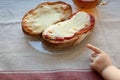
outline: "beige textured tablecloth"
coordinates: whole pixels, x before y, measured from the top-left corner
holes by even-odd
[[[90,51],[86,48],[86,43],[90,43],[102,49],[109,54],[112,58],[115,65],[120,66],[120,18],[120,0],[111,0],[109,4],[104,6],[99,6],[91,13],[95,16],[96,20],[96,23],[94,31],[88,36],[86,38],[81,44],[75,47],[66,50],[60,51],[59,49],[59,52],[55,50],[49,50],[43,47],[40,42],[39,40],[32,39],[27,36],[22,32],[21,27],[21,21],[24,14],[35,7],[40,3],[46,1],[56,1],[54,0],[0,0],[0,70],[52,70],[56,69],[73,68],[90,68],[89,64],[90,60],[89,62]],[[77,9],[71,0],[62,0],[72,5],[72,6],[75,12]],[[59,54],[59,53],[63,53],[64,54]]]

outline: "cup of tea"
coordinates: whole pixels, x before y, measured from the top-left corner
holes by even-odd
[[[74,4],[79,8],[85,9],[89,9],[94,8],[99,5],[99,4],[104,5],[108,4],[110,0],[73,0]]]

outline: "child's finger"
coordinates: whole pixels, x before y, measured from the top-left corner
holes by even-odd
[[[97,52],[96,54],[95,52],[91,54],[92,57],[96,57],[97,56]]]
[[[101,53],[102,51],[98,48],[90,44],[87,44],[87,48],[88,48],[95,52],[96,53]]]

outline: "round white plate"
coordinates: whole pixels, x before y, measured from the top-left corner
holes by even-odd
[[[35,49],[41,52],[41,53],[54,54],[61,54],[74,53],[79,51],[81,49],[77,49],[80,48],[80,45],[75,46],[73,47],[74,46],[67,48],[58,49],[50,47],[49,47],[43,44],[41,40],[40,39],[40,38],[29,36],[26,35],[25,37],[27,38],[29,44]]]

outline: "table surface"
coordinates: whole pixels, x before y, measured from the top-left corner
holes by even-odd
[[[94,30],[90,35],[86,37],[84,41],[71,49],[67,49],[60,52],[64,54],[59,54],[53,50],[43,49],[45,48],[41,45],[39,40],[34,40],[30,38],[26,37],[26,35],[22,32],[21,25],[21,21],[24,14],[35,7],[42,2],[49,1],[56,1],[54,0],[0,0],[0,69],[1,71],[8,70],[50,70],[70,68],[75,69],[81,68],[82,69],[89,69],[90,67],[90,63],[89,59],[90,55],[91,52],[86,48],[86,43],[90,43],[100,48],[106,52],[112,57],[113,61],[116,66],[120,66],[120,46],[119,48],[120,42],[120,15],[120,0],[111,0],[109,4],[104,6],[99,6],[95,9],[90,12],[91,14],[95,16],[96,22],[96,24]],[[62,0],[72,5],[73,11],[77,11],[78,10],[74,4],[73,5],[72,0]],[[36,44],[38,49],[40,48],[40,50],[35,49],[34,46],[36,46]],[[49,51],[50,53],[50,54],[45,54],[47,53],[44,51]]]

